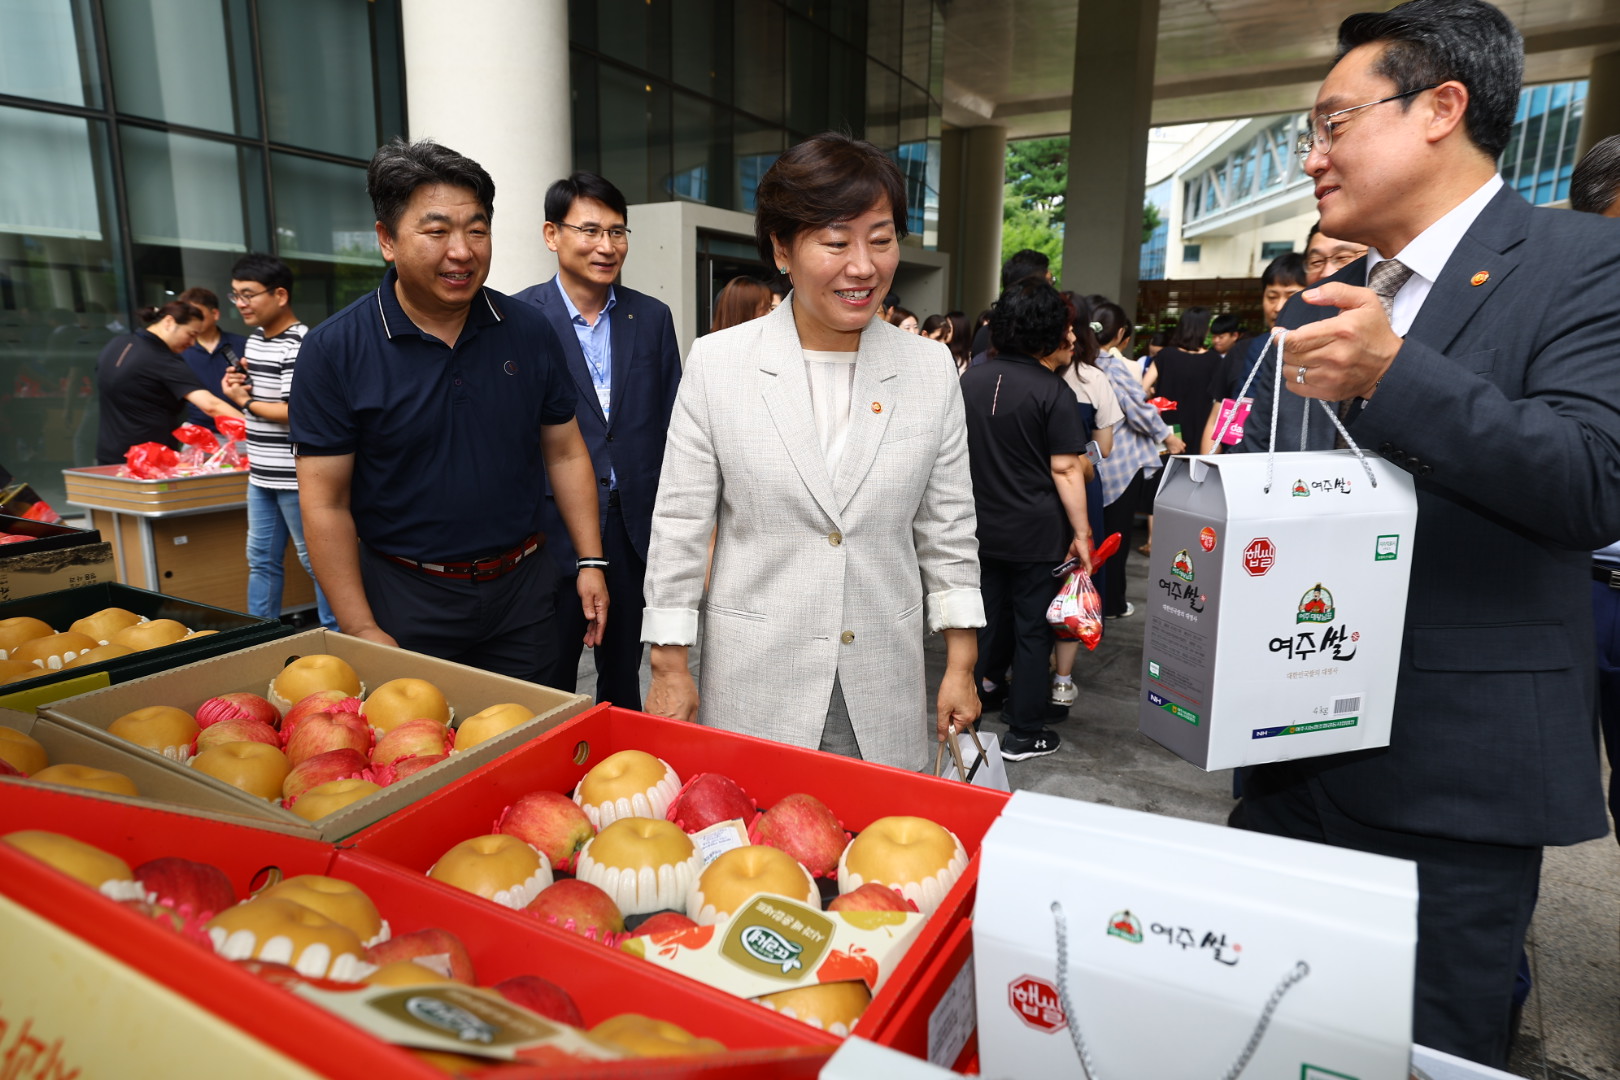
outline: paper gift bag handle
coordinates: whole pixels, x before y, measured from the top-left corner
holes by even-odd
[[[968,767],[961,756],[961,751],[956,740],[957,731],[954,725],[948,728],[948,738],[940,743],[936,756],[935,777],[943,777],[943,759],[947,745],[960,780],[971,783],[973,769]],[[977,751],[974,767],[987,760],[988,756],[976,728],[970,725],[967,729]]]
[[[1066,920],[1061,903],[1054,901],[1051,905],[1054,921],[1056,944],[1056,979],[1060,1004],[1064,1012],[1066,1024],[1087,1080],[1102,1080],[1082,1035],[1068,989],[1068,960]],[[1264,1005],[1255,1026],[1246,1043],[1231,1067],[1221,1076],[1221,1080],[1236,1080],[1243,1072],[1257,1051],[1273,1017],[1283,998],[1292,987],[1308,976],[1310,969],[1305,960],[1300,960],[1281,980]]]
[[[1283,392],[1283,344],[1288,332],[1287,328],[1277,327],[1270,334],[1261,352],[1238,394],[1239,399],[1248,395],[1251,385],[1265,363],[1266,355],[1275,348],[1275,373],[1267,461],[1267,473],[1264,493],[1269,494],[1273,486],[1277,433],[1281,396]],[[1331,420],[1348,447],[1352,450],[1366,473],[1371,485],[1377,488],[1377,479],[1362,450],[1351,436],[1335,411],[1326,401],[1319,399],[1318,403]],[[1300,438],[1300,450],[1306,450],[1311,409],[1308,404],[1303,411]]]

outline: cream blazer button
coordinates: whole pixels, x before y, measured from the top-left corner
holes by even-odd
[[[832,546],[840,546],[843,539],[841,532],[835,531],[830,533],[827,539]]]
[[[849,644],[853,642],[855,638],[854,631],[847,630],[841,633],[840,640],[845,644]]]

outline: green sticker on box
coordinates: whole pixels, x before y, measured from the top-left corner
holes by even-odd
[[[1375,561],[1392,561],[1398,558],[1399,535],[1381,535],[1377,537],[1375,551]]]

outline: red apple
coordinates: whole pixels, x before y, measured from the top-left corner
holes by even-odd
[[[401,759],[395,763],[393,767],[396,781],[403,780],[412,775],[447,759],[449,754],[437,754],[410,757]]]
[[[628,936],[634,937],[679,931],[696,928],[699,924],[685,915],[672,911],[662,911],[650,916],[639,924]]]
[[[623,917],[617,905],[604,890],[578,879],[567,878],[558,880],[541,891],[525,909],[543,920],[593,939],[606,941],[610,934],[617,935],[624,931]]]
[[[835,898],[828,904],[826,910],[833,911],[881,911],[918,912],[918,906],[890,886],[877,882],[870,882]]]
[[[594,836],[596,831],[587,815],[568,795],[552,791],[538,791],[522,796],[507,808],[496,823],[496,832],[518,837],[545,854],[554,868],[571,868],[579,850]]]
[[[326,690],[313,693],[298,701],[288,709],[280,724],[284,744],[304,718],[317,713],[330,712],[358,713],[360,701],[338,690]]]
[[[433,719],[412,719],[396,726],[378,739],[371,756],[372,761],[377,764],[392,765],[405,758],[447,754],[453,746],[454,736],[453,730]]]
[[[350,748],[343,748],[315,755],[296,766],[288,773],[282,787],[284,805],[290,806],[309,789],[331,781],[361,777],[368,767],[368,760],[363,752]]]
[[[295,767],[317,755],[341,749],[351,749],[368,756],[372,746],[372,735],[370,729],[358,715],[344,712],[321,712],[304,715],[283,743],[290,764]]]
[[[205,920],[150,901],[130,899],[118,902],[123,906],[159,923],[196,944],[213,952],[214,947],[211,939],[203,928]]]
[[[501,981],[489,987],[514,1004],[554,1021],[580,1028],[585,1026],[584,1020],[572,998],[564,988],[546,979],[533,975],[519,975]]]
[[[754,819],[758,811],[755,803],[739,785],[728,777],[718,773],[699,773],[688,779],[672,802],[666,814],[666,819],[678,825],[687,833],[694,833],[721,821],[740,819],[746,826]]]
[[[231,742],[258,742],[281,748],[280,736],[274,727],[262,721],[246,717],[236,717],[217,721],[201,730],[197,736],[195,750],[199,753],[213,746]]]
[[[282,718],[279,710],[267,700],[255,694],[244,692],[237,692],[216,696],[203,703],[194,714],[200,727],[204,729],[226,719],[243,718],[258,720],[273,727],[279,726]]]
[[[366,950],[368,962],[378,966],[399,961],[414,961],[469,985],[477,984],[473,963],[466,947],[455,934],[439,928],[428,928],[397,935]]]
[[[836,873],[840,856],[848,842],[848,836],[832,811],[815,796],[800,793],[788,795],[764,812],[749,833],[753,843],[770,845],[789,854],[814,875],[829,876]]]
[[[158,904],[173,908],[183,915],[195,915],[205,920],[237,903],[237,898],[230,880],[224,872],[212,864],[175,857],[159,857],[135,867],[134,874]]]

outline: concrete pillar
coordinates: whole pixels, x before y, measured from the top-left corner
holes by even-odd
[[[1080,6],[1080,30],[1076,40],[1071,128],[1071,154],[1066,201],[1062,286],[1083,295],[1095,293],[1111,297],[1135,317],[1147,153],[1159,17],[1159,0],[1089,0]]]
[[[1006,128],[989,125],[944,132],[942,137],[939,248],[951,254],[951,278],[948,289],[949,302],[972,318],[999,295],[1003,191],[1005,180]]]
[[[1620,135],[1620,50],[1594,57],[1591,64],[1584,116],[1577,146],[1577,162],[1596,144],[1611,135]]]
[[[477,161],[492,175],[496,188],[490,287],[510,293],[554,275],[557,264],[543,242],[543,196],[550,183],[572,171],[571,110],[567,0],[478,0],[476,18],[470,15],[465,0],[402,0],[408,120],[412,139],[431,138]]]

